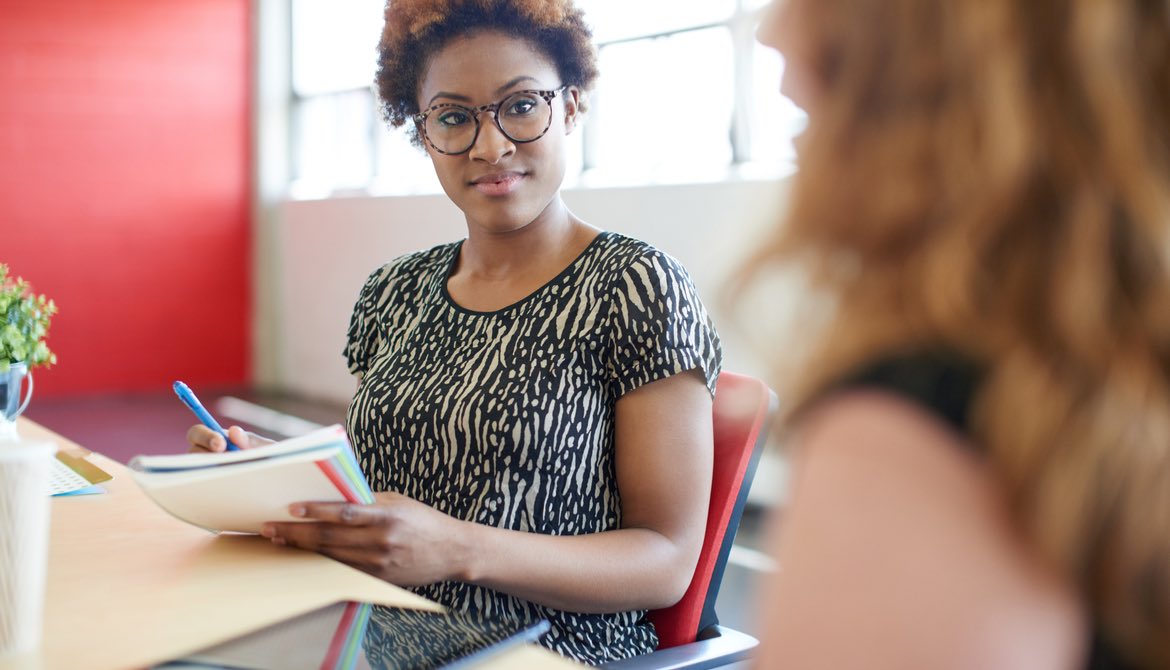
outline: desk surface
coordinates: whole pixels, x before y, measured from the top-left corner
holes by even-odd
[[[43,643],[37,654],[0,660],[0,668],[130,668],[147,666],[201,649],[340,600],[363,600],[391,606],[438,609],[437,605],[411,593],[318,554],[286,549],[254,536],[216,536],[168,516],[138,489],[124,466],[94,453],[87,458],[115,477],[103,485],[107,494],[53,498]],[[528,647],[498,658],[490,667],[511,668],[571,668],[577,666],[542,648]],[[24,439],[48,439],[57,442],[60,448],[84,453],[80,446],[29,421],[19,420],[19,431]]]

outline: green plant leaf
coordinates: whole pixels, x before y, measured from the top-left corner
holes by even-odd
[[[0,263],[0,372],[6,372],[12,362],[26,362],[30,367],[55,364],[56,356],[49,348],[45,339],[48,334],[51,317],[58,312],[56,304],[45,296],[34,294],[29,283],[20,277],[10,278],[7,264]]]

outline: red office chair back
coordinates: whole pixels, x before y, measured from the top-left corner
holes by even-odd
[[[718,622],[714,607],[723,574],[767,434],[767,426],[778,405],[775,394],[760,380],[736,373],[722,372],[718,379],[713,412],[714,454],[712,488],[704,542],[691,584],[682,599],[671,607],[650,612],[649,617],[657,629],[660,649],[694,642],[701,631]]]

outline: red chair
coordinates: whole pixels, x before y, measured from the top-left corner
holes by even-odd
[[[714,461],[711,496],[704,542],[691,584],[681,600],[669,608],[651,611],[648,615],[660,635],[659,649],[653,653],[607,664],[605,668],[627,670],[678,668],[709,668],[744,660],[758,643],[754,637],[718,625],[715,604],[725,567],[767,436],[767,428],[778,406],[777,396],[760,380],[736,373],[722,372],[718,380],[713,409]]]

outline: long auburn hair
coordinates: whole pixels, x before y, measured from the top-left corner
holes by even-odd
[[[1170,668],[1170,2],[1159,0],[786,0],[801,3],[802,35],[812,42],[812,73],[823,91],[803,141],[786,219],[751,264],[754,274],[775,265],[803,268],[814,293],[832,305],[797,385],[795,408],[810,402],[840,375],[875,358],[911,349],[950,350],[978,364],[985,373],[972,409],[972,431],[1007,490],[1018,521],[1041,553],[1076,581],[1097,625],[1134,663]]]

